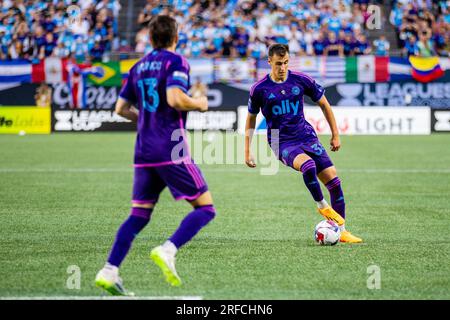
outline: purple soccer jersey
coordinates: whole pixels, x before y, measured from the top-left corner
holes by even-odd
[[[187,112],[178,111],[167,104],[166,89],[173,87],[179,87],[183,92],[188,93],[190,82],[189,72],[190,68],[186,59],[178,54],[162,49],[158,49],[151,52],[134,65],[129,72],[129,78],[118,96],[130,102],[139,109],[138,130],[135,148],[135,166],[146,166],[175,163],[180,163],[189,158],[188,150],[184,133]],[[172,150],[181,150],[173,154]]]
[[[304,95],[308,96],[315,102],[321,99],[325,90],[310,77],[305,74],[298,72],[294,72],[289,70],[287,78],[283,83],[275,83],[268,74],[262,79],[252,86],[248,103],[248,111],[252,114],[257,114],[260,110],[266,119],[267,127],[267,135],[269,144],[280,159],[287,165],[292,167],[293,161],[298,154],[305,153],[311,156],[321,170],[332,165],[331,161],[322,145],[320,143],[313,127],[306,121],[303,110],[304,106]],[[279,130],[278,135],[279,141],[272,141],[272,130]]]
[[[162,190],[167,186],[175,199],[182,199],[193,200],[208,190],[207,184],[201,172],[190,156],[185,133],[185,124],[187,112],[178,111],[170,106],[167,102],[166,89],[176,87],[187,93],[189,89],[189,65],[185,58],[179,55],[163,49],[153,51],[137,62],[130,71],[128,80],[120,92],[120,97],[130,102],[139,109],[138,126],[138,132],[136,140],[134,162],[135,169],[132,202],[141,204],[156,203]]]

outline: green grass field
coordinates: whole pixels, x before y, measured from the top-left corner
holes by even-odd
[[[347,228],[366,242],[359,245],[339,244],[333,247],[320,247],[313,242],[313,227],[321,220],[299,174],[284,166],[276,176],[264,176],[241,165],[201,165],[214,199],[218,214],[215,220],[177,255],[177,269],[184,282],[181,288],[171,288],[165,283],[159,270],[148,258],[150,249],[164,241],[175,229],[190,207],[186,202],[174,202],[166,189],[161,197],[150,224],[138,237],[120,272],[126,287],[140,296],[200,296],[204,299],[450,299],[450,135],[426,136],[342,137],[343,149],[331,155],[343,184],[347,205]],[[99,296],[102,292],[93,285],[94,276],[104,263],[118,227],[128,215],[131,195],[134,133],[119,134],[54,134],[50,136],[0,136],[0,297],[23,296]],[[66,288],[67,267],[77,265],[82,273],[80,291]],[[381,272],[381,289],[368,289],[367,281],[370,276],[367,267],[377,265]],[[327,144],[327,137],[321,137],[322,143]]]

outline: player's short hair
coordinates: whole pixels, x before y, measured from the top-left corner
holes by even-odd
[[[284,44],[276,43],[269,46],[268,53],[269,57],[271,57],[275,55],[282,57],[286,55],[286,53],[289,53],[289,46]]]
[[[176,39],[177,33],[178,28],[176,20],[169,16],[165,15],[159,15],[152,18],[149,23],[150,37],[152,45],[155,49],[161,49],[170,47]]]

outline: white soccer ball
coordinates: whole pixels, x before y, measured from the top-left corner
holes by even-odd
[[[338,243],[340,238],[341,233],[338,225],[334,221],[328,220],[323,220],[317,224],[315,228],[314,237],[315,241],[322,245],[334,245]]]

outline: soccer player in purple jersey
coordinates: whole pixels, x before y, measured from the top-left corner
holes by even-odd
[[[208,109],[207,98],[203,96],[196,98],[188,97],[189,83],[189,65],[186,59],[175,52],[176,45],[178,40],[177,25],[174,19],[168,16],[156,16],[149,23],[151,43],[154,49],[134,65],[130,71],[128,80],[120,92],[115,111],[122,116],[136,122],[138,130],[135,147],[134,166],[134,181],[131,213],[119,229],[105,267],[96,275],[96,285],[115,295],[131,295],[124,289],[119,273],[119,267],[127,254],[135,237],[149,222],[152,212],[161,192],[167,186],[175,199],[186,199],[193,207],[193,211],[186,216],[177,229],[168,240],[161,245],[151,250],[150,257],[162,271],[167,281],[174,286],[182,285],[175,268],[175,256],[180,247],[189,241],[216,216],[211,195],[201,172],[190,156],[184,128],[188,111],[196,110],[203,112]]]
[[[310,97],[322,110],[331,129],[332,135],[330,143],[332,152],[339,151],[341,144],[335,118],[329,103],[324,94],[324,88],[318,84],[310,77],[305,74],[288,70],[289,54],[288,45],[274,44],[269,47],[269,62],[272,72],[252,86],[248,106],[248,114],[246,122],[245,153],[245,163],[252,168],[257,167],[250,150],[251,141],[257,115],[260,110],[266,119],[268,130],[268,142],[272,149],[283,163],[302,173],[304,182],[317,204],[319,213],[329,220],[333,220],[339,225],[341,232],[340,242],[358,243],[363,241],[345,230],[345,205],[343,192],[336,170],[325,149],[320,142],[313,127],[306,121],[303,110],[303,99],[305,95]],[[330,193],[331,207],[324,199],[318,179],[326,186]],[[272,140],[272,130],[277,130],[278,136]]]

